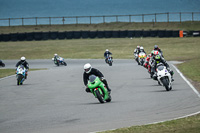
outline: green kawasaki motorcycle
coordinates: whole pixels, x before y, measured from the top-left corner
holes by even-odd
[[[99,79],[100,78],[94,75],[90,75],[89,78],[88,83],[88,87],[90,90],[99,101],[100,103],[109,102],[111,101],[111,97],[106,87],[105,88],[105,84]]]

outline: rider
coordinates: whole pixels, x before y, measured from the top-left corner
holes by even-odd
[[[148,54],[145,62],[144,67],[148,69],[149,62],[151,57],[151,54]]]
[[[174,81],[173,76],[174,73],[173,70],[171,70],[168,64],[165,60],[166,59],[162,58],[159,54],[154,57],[155,60],[153,68],[154,72],[154,76],[152,77],[156,77],[156,74],[155,74],[158,62],[159,63],[163,63],[164,65],[164,67],[165,65],[167,69],[171,75],[172,79],[172,81]]]
[[[158,50],[156,51],[160,52],[160,53],[163,57],[163,53],[160,48],[156,45],[154,46],[154,50]]]
[[[106,64],[107,63],[108,57],[109,55],[113,55],[112,54],[107,48],[104,54]]]
[[[146,55],[146,53],[143,47],[141,45],[139,52],[140,54],[140,52],[144,52]]]
[[[23,65],[26,69],[25,79],[27,79],[27,75],[29,75],[27,73],[29,69],[29,65],[28,62],[27,62],[25,57],[23,55],[23,58],[22,56],[20,60],[16,65],[17,68],[19,65]]]
[[[140,48],[139,44],[135,50],[134,51],[135,59],[138,63],[139,62],[138,59],[138,55],[140,52]],[[136,57],[136,55],[137,55],[137,56]]]
[[[84,84],[86,87],[85,91],[88,92],[90,92],[90,90],[87,85],[89,78],[90,75],[94,75],[99,77],[100,79],[105,85],[109,93],[110,91],[111,93],[111,90],[108,86],[108,84],[105,78],[104,77],[104,76],[98,69],[92,68],[92,66],[88,63],[84,65],[84,69],[83,78]]]
[[[55,53],[54,56],[54,61],[57,60],[59,60],[60,56],[59,58],[58,54]]]

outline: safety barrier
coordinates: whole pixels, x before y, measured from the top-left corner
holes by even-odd
[[[192,31],[166,30],[151,30],[147,31],[143,30],[129,30],[131,31],[126,30],[122,31],[120,30],[118,31],[75,31],[55,32],[40,32],[20,33],[16,33],[4,34],[0,34],[0,41],[29,41],[38,40],[36,41],[45,40],[65,39],[77,39],[84,38],[82,39],[89,38],[127,38],[148,37],[158,37],[162,38],[167,37],[183,37],[188,36],[199,37],[200,35],[200,31]]]

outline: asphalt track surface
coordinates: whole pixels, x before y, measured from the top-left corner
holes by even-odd
[[[114,60],[113,66],[109,66],[102,60],[86,60],[66,60],[68,66],[64,66],[56,67],[51,60],[29,60],[30,68],[49,68],[46,70],[30,71],[27,79],[22,86],[16,86],[16,76],[11,76],[6,78],[0,79],[0,132],[3,133],[65,133],[83,133],[99,131],[113,129],[135,125],[141,125],[155,122],[168,120],[194,113],[200,111],[200,99],[176,71],[173,67],[171,67],[175,72],[173,86],[172,91],[167,92],[164,87],[158,85],[157,82],[151,79],[145,68],[138,66],[134,60]],[[86,93],[83,81],[83,65],[88,62],[92,64],[92,66],[100,70],[104,75],[107,80],[112,91],[112,101],[109,103],[100,104],[96,98],[90,93]],[[7,60],[3,62],[6,64],[6,68],[15,68],[16,60]]]

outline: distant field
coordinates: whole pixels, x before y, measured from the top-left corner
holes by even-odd
[[[181,22],[183,23],[177,22],[169,22],[171,23],[163,22],[159,22],[155,23],[151,22],[138,23],[134,22],[130,23],[126,22],[120,22],[116,23],[116,22],[111,23],[93,24],[79,24],[57,25],[48,25],[28,26],[10,26],[12,27],[4,26],[0,26],[0,34],[3,33],[17,33],[32,32],[36,32],[59,31],[78,31],[82,30],[89,31],[93,31],[100,30],[98,31],[107,30],[148,30],[152,29],[150,30],[183,30],[187,31],[194,30],[200,30],[200,21],[197,21],[193,22]]]

